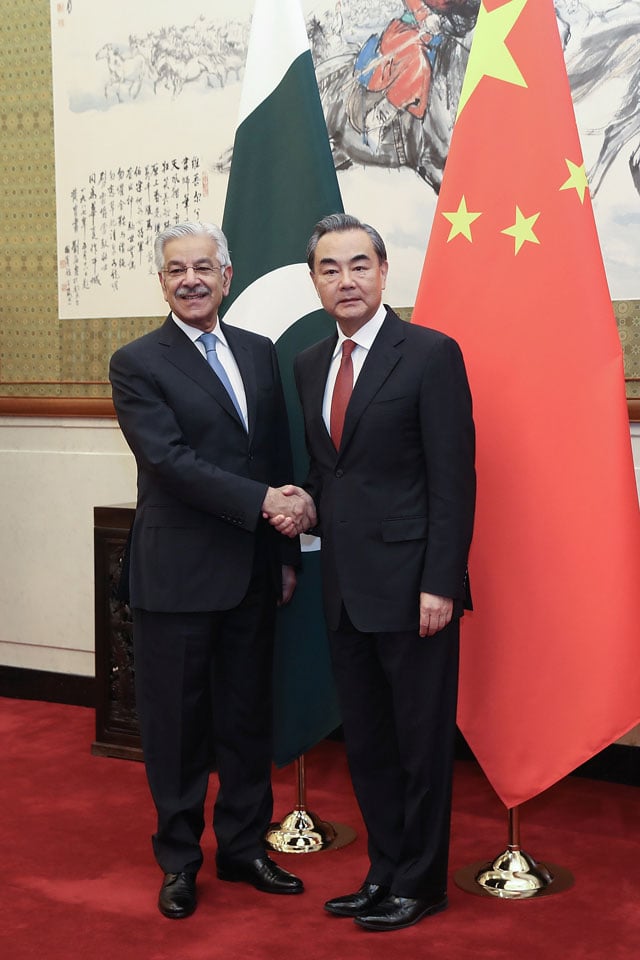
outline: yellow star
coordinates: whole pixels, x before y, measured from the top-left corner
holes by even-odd
[[[476,219],[482,215],[480,212],[471,213],[467,210],[466,199],[463,194],[457,211],[447,213],[443,211],[443,215],[452,225],[446,242],[450,241],[459,234],[461,234],[466,237],[468,241],[472,242],[472,238],[470,226]]]
[[[533,227],[540,214],[537,213],[529,217],[525,217],[516,204],[516,219],[513,225],[501,231],[504,234],[515,237],[515,249],[514,254],[517,255],[520,249],[525,242],[540,243],[539,239],[534,235]]]
[[[483,77],[487,76],[523,87],[528,86],[505,42],[507,37],[526,5],[527,0],[511,0],[489,13],[482,2],[480,7],[458,107],[458,117]]]
[[[584,163],[578,165],[565,158],[565,162],[569,171],[570,175],[564,184],[559,188],[561,191],[574,188],[580,197],[581,203],[584,203],[584,198],[585,192],[588,188],[588,181],[585,169]]]

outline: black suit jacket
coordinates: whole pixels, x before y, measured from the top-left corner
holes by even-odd
[[[275,349],[266,337],[221,324],[242,376],[248,404],[249,434],[243,427],[224,387],[194,344],[169,316],[162,327],[119,349],[111,358],[110,371],[115,408],[122,431],[136,458],[138,470],[138,498],[130,551],[130,605],[157,612],[207,611],[229,609],[241,602],[249,582],[257,539],[265,543],[271,559],[275,584],[281,584],[280,563],[298,563],[299,545],[279,535],[261,519],[261,506],[268,486],[278,486],[292,480],[292,467],[287,418]]]
[[[342,601],[355,627],[364,632],[417,630],[420,591],[454,598],[456,615],[461,614],[467,594],[466,563],[472,532],[475,499],[474,434],[470,393],[461,352],[454,340],[437,331],[404,322],[388,307],[386,319],[368,354],[348,406],[340,450],[336,452],[322,417],[323,395],[336,335],[313,346],[295,358],[295,378],[303,409],[310,466],[307,487],[317,503],[322,547],[323,594],[328,627],[337,629]]]

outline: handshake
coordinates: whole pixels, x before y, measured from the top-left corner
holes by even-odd
[[[317,517],[314,503],[311,497],[301,488],[292,484],[288,484],[278,488],[269,487],[262,505],[262,516],[282,534],[291,538],[305,532],[316,525]]]

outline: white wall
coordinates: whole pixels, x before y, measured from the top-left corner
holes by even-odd
[[[114,420],[100,420],[0,417],[0,638],[0,664],[33,669],[90,676],[94,675],[93,506],[132,502],[135,498],[135,463]]]
[[[0,417],[0,640],[0,664],[26,668],[89,676],[94,675],[93,506],[128,503],[135,499],[135,463],[114,420],[47,419]],[[631,425],[637,481],[640,492],[640,422]]]

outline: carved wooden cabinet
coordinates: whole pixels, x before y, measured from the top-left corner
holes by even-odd
[[[127,604],[118,597],[118,593],[124,550],[134,515],[134,504],[94,507],[95,628],[96,714],[96,738],[92,746],[92,754],[140,760],[142,755],[136,706],[131,614]]]

